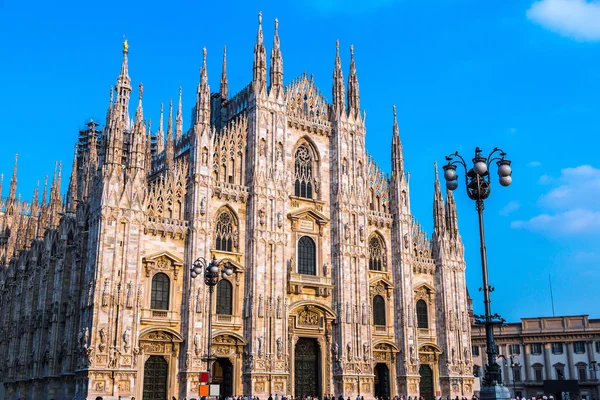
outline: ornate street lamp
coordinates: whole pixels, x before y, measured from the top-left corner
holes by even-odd
[[[491,189],[490,174],[489,170],[491,163],[495,161],[497,165],[500,185],[509,186],[512,181],[511,161],[506,159],[506,153],[496,147],[487,158],[481,155],[482,150],[477,147],[475,151],[475,156],[472,160],[473,166],[469,168],[465,159],[456,152],[446,157],[448,164],[443,166],[447,189],[454,191],[458,186],[457,165],[462,165],[465,170],[465,177],[466,189],[468,197],[476,202],[476,208],[478,212],[484,299],[485,315],[476,317],[477,323],[485,325],[486,335],[486,351],[488,358],[483,380],[483,384],[480,394],[481,399],[510,399],[510,394],[508,389],[502,385],[502,380],[500,368],[496,361],[497,355],[497,350],[495,345],[493,328],[495,324],[503,323],[505,321],[497,314],[491,314],[490,294],[495,289],[489,285],[485,242],[483,213],[484,207],[484,200],[489,197]]]
[[[212,363],[216,360],[216,356],[212,354],[212,313],[213,295],[214,289],[221,277],[226,278],[232,276],[233,272],[231,265],[228,261],[217,261],[214,255],[212,259],[208,265],[206,261],[203,257],[199,257],[192,265],[190,272],[191,278],[194,279],[204,273],[204,283],[208,286],[209,292],[208,333],[207,354],[201,359],[207,363],[207,367],[209,379],[209,384],[212,380]]]

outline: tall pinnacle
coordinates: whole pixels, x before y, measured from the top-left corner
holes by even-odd
[[[333,104],[336,113],[341,114],[346,107],[345,96],[345,90],[343,74],[339,50],[339,40],[336,40],[336,54],[334,71],[333,78],[334,79],[332,92]]]
[[[283,87],[283,64],[282,57],[280,49],[280,41],[278,33],[278,21],[279,20],[275,19],[275,29],[273,46],[271,54],[270,79],[270,88],[279,88]]]
[[[350,47],[351,58],[350,65],[350,71],[348,79],[348,114],[352,115],[356,118],[359,114],[360,110],[360,99],[358,79],[356,73],[356,67],[354,57],[354,48],[352,44]]]
[[[206,46],[203,49],[203,63],[200,74],[200,81],[198,85],[196,107],[196,124],[203,123],[209,126],[210,120],[210,89],[208,83],[207,69],[206,65],[207,55]]]
[[[77,146],[75,146],[74,156],[73,161],[71,173],[69,186],[67,194],[66,209],[66,213],[74,214],[76,210],[77,192],[77,173],[78,165],[77,158],[78,160],[77,153]]]
[[[403,161],[403,152],[402,145],[399,134],[399,130],[397,120],[396,110],[396,106],[394,104],[393,109],[393,126],[392,149],[392,172],[395,177],[400,178],[402,177],[404,169]]]
[[[172,128],[172,100],[170,100],[170,107],[168,124],[167,137],[165,155],[165,161],[167,170],[172,170],[173,165],[174,161],[174,144]]]
[[[445,220],[446,220],[444,208],[444,201],[442,195],[438,174],[437,161],[434,164],[435,175],[434,192],[434,230],[437,235],[442,235],[445,230]]]
[[[118,77],[116,85],[117,96],[116,101],[113,107],[117,109],[117,116],[119,117],[119,121],[126,124],[129,118],[128,107],[129,99],[132,88],[131,87],[131,82],[128,71],[128,49],[129,47],[126,39],[123,43],[123,56],[120,74]]]
[[[18,154],[15,155],[15,160],[13,168],[13,172],[11,180],[8,199],[7,204],[13,204],[16,200],[17,177],[18,158]]]
[[[262,29],[262,11],[258,15],[258,19],[259,25],[257,35],[257,40],[255,46],[254,52],[253,73],[253,82],[255,87],[258,91],[262,90],[265,86],[266,80],[266,51],[264,45],[264,41]]]
[[[228,83],[226,67],[226,46],[224,46],[223,58],[222,69],[222,74],[220,84],[220,90],[221,100],[224,101],[228,100]]]
[[[176,139],[178,140],[181,138],[183,129],[182,105],[182,88],[180,85],[179,92],[179,96],[178,109],[176,119]]]
[[[458,223],[457,210],[455,201],[452,190],[447,189],[446,194],[446,205],[445,209],[446,215],[446,221],[447,229],[449,233],[452,237],[458,237]]]
[[[144,89],[142,82],[138,85],[139,93],[139,97],[138,106],[136,112],[136,124],[142,123],[143,119],[143,110],[142,101]]]
[[[157,154],[159,154],[163,152],[165,143],[164,142],[165,138],[164,137],[164,132],[163,127],[164,123],[163,112],[163,104],[161,103],[160,117],[159,122],[159,129],[157,135],[156,142],[157,140]]]
[[[170,100],[169,109],[168,125],[167,136],[167,140],[173,140],[172,120],[173,118],[173,108],[172,99]]]

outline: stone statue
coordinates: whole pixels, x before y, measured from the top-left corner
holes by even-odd
[[[324,277],[328,277],[329,272],[329,268],[327,263],[326,262],[323,266],[323,273]]]
[[[258,338],[257,336],[258,345],[258,349],[257,354],[258,352],[258,357],[262,357],[263,353],[263,336],[259,336]]]
[[[363,344],[363,359],[365,362],[368,361],[369,350],[369,346],[365,341]]]
[[[350,227],[348,223],[345,223],[344,228],[345,235],[345,239],[349,239],[350,237]]]
[[[119,350],[115,347],[111,347],[111,350],[109,355],[108,368],[116,368],[119,354]]]
[[[137,346],[133,348],[133,352],[132,363],[134,370],[137,366],[137,360],[138,356],[140,353],[141,352],[140,347],[137,347]]]
[[[99,332],[100,339],[100,343],[98,347],[100,352],[104,352],[106,349],[106,344],[107,336],[105,328],[101,328]]]
[[[410,363],[413,363],[415,359],[414,356],[414,347],[411,345],[409,349],[410,359],[409,357]]]
[[[201,352],[200,345],[200,340],[201,342],[200,336],[198,332],[197,331],[194,335],[193,339],[194,351],[196,355],[196,356],[200,355],[200,350]]]
[[[470,359],[470,353],[469,349],[465,348],[464,350],[464,354],[465,360],[466,361],[468,362]]]
[[[123,334],[123,338],[124,348],[125,353],[128,353],[131,347],[131,328],[127,328],[124,332]]]
[[[200,202],[200,207],[199,211],[201,215],[204,215],[206,212],[206,198],[204,197],[203,196]]]
[[[258,317],[261,318],[264,316],[263,302],[263,298],[262,295],[259,295],[258,312]]]
[[[361,242],[364,242],[365,238],[365,234],[364,227],[363,225],[360,225],[359,230],[359,237]]]
[[[196,313],[202,313],[202,289],[203,288],[199,287],[197,292],[196,301]]]
[[[347,360],[350,361],[351,361],[352,357],[351,351],[352,349],[351,344],[349,341],[346,346],[347,354]]]
[[[281,296],[279,296],[277,297],[276,310],[276,317],[277,319],[281,319],[282,317],[282,311]]]
[[[86,346],[88,345],[89,341],[89,329],[86,327],[84,331],[83,338],[83,345]]]
[[[454,365],[455,361],[455,348],[453,347],[451,351],[452,362]]]
[[[280,229],[283,225],[283,216],[281,212],[278,212],[277,215],[277,225]]]
[[[339,347],[338,346],[337,342],[335,342],[332,344],[332,348],[333,358],[334,360],[338,360]]]
[[[133,306],[133,285],[131,281],[127,284],[126,301],[126,307],[128,308],[132,308]]]
[[[102,295],[102,307],[106,307],[109,305],[110,289],[110,283],[109,279],[105,279],[103,292]]]
[[[278,359],[281,358],[282,355],[283,345],[281,337],[278,337],[276,340],[277,357]]]

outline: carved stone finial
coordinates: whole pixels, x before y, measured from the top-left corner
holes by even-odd
[[[261,28],[262,22],[262,12],[259,12],[258,16],[259,28]]]

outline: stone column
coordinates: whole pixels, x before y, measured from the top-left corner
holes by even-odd
[[[524,379],[525,381],[529,380],[529,370],[530,366],[529,361],[529,350],[530,346],[527,344],[523,344],[523,361],[524,375]]]
[[[555,378],[553,377],[552,372],[552,368],[550,358],[550,343],[544,343],[543,346],[544,361],[545,371],[545,377],[547,380],[551,380]]]
[[[574,374],[573,355],[573,344],[569,342],[566,342],[567,356],[568,372],[569,376],[568,379],[577,379]]]

